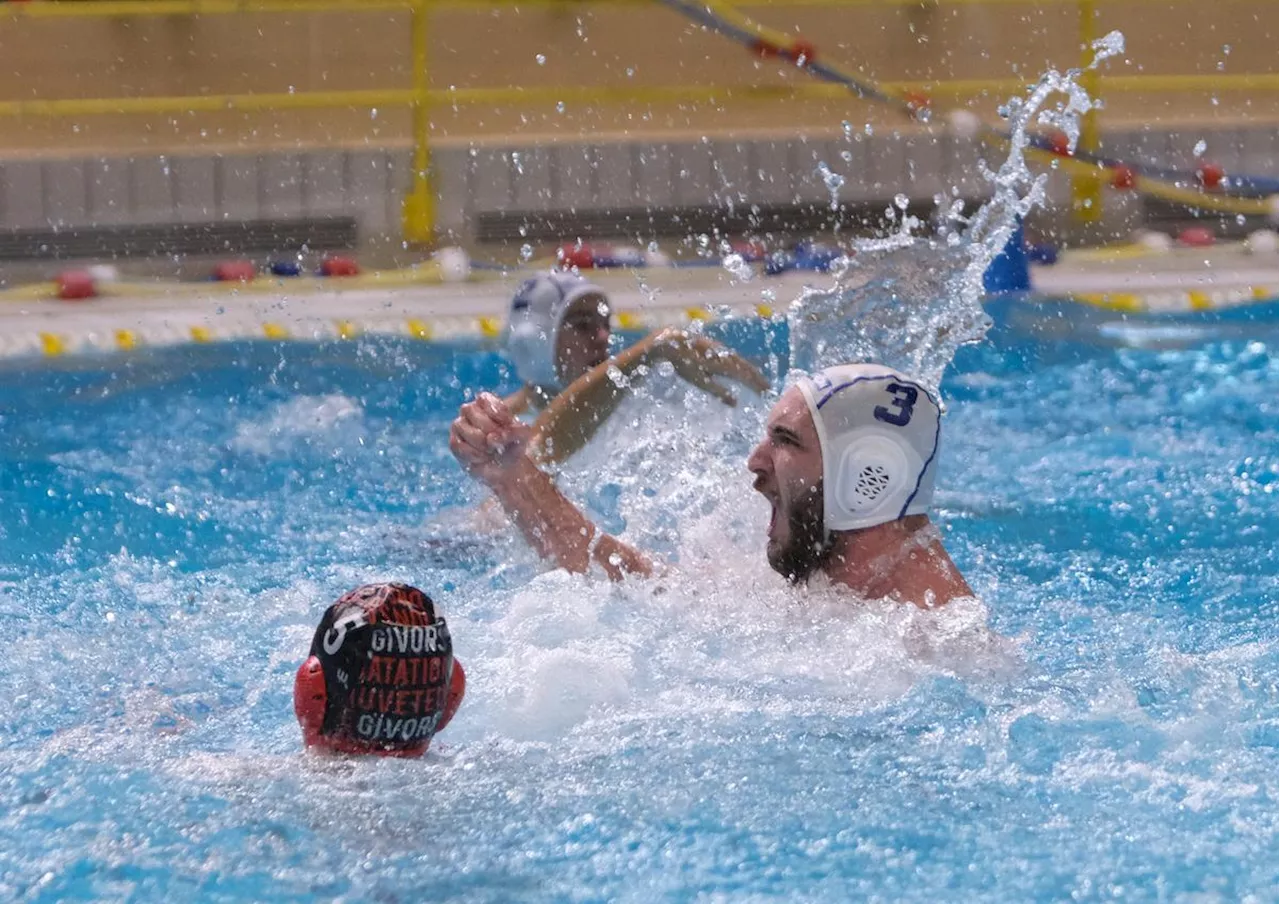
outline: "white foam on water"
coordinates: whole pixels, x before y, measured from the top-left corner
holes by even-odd
[[[350,441],[351,436],[363,433],[363,410],[358,401],[341,394],[331,394],[323,396],[298,396],[278,404],[272,412],[264,418],[241,423],[229,445],[234,451],[264,455],[278,454],[294,443],[330,440],[342,444]]]
[[[590,729],[601,720],[657,721],[749,711],[822,710],[829,707],[858,711],[907,694],[922,675],[1006,675],[1020,660],[1016,644],[988,632],[985,606],[972,599],[932,613],[891,602],[852,600],[846,588],[790,586],[768,566],[765,555],[768,506],[752,488],[745,453],[759,436],[770,399],[750,400],[735,412],[713,401],[689,418],[681,405],[653,405],[644,388],[561,474],[561,486],[572,499],[598,493],[602,481],[614,487],[613,507],[626,526],[621,536],[652,554],[661,566],[658,577],[611,586],[600,574],[578,577],[550,569],[515,591],[494,622],[476,627],[483,669],[472,673],[465,731],[516,741],[552,743],[572,736],[575,743],[609,743]]]

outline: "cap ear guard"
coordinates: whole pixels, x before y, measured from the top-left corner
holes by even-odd
[[[828,498],[824,500],[826,511],[835,514],[835,523],[829,524],[832,529],[844,529],[894,520],[900,516],[899,508],[908,482],[914,474],[918,474],[922,463],[912,463],[906,450],[900,445],[882,434],[872,433],[852,440],[843,450],[831,480],[825,483]]]
[[[447,698],[440,720],[436,728],[436,732],[443,730],[449,723],[459,708],[465,695],[466,679],[464,670],[460,661],[455,658],[453,661]]]
[[[518,376],[524,383],[556,389],[562,389],[555,362],[555,350],[559,319],[562,315],[565,301],[565,286],[551,274],[542,274],[522,283],[513,298],[508,321],[505,348],[508,356],[515,366]]]
[[[542,322],[541,318],[514,315],[507,332],[506,353],[515,366],[518,376],[524,383],[560,389],[561,383],[555,364],[553,337],[555,331],[549,323]]]
[[[302,729],[305,746],[309,747],[322,744],[323,730],[328,698],[326,685],[322,666],[318,657],[310,656],[299,668],[295,676],[294,699],[295,714]]]

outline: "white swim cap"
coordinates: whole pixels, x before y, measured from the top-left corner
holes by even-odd
[[[607,307],[608,301],[602,289],[569,272],[554,271],[526,281],[519,288],[513,298],[509,315],[505,345],[507,354],[514,364],[519,378],[525,383],[557,389],[563,388],[557,366],[555,353],[560,326],[569,307],[582,298],[594,296]]]
[[[933,496],[940,431],[940,408],[926,387],[892,369],[875,363],[833,366],[799,380],[798,385],[806,401],[818,433],[823,464],[825,525],[828,531],[862,529],[928,511]]]

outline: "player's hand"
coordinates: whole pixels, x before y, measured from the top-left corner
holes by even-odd
[[[451,426],[449,446],[451,451],[468,473],[487,482],[498,478],[510,471],[523,460],[532,428],[519,422],[502,399],[488,392],[479,395],[476,399],[461,406],[458,416]]]
[[[653,357],[669,360],[681,378],[700,389],[714,396],[728,406],[736,405],[735,394],[718,380],[721,378],[738,382],[758,393],[763,392],[768,388],[768,382],[758,369],[727,347],[706,337],[696,336],[675,328],[666,328],[650,336]]]

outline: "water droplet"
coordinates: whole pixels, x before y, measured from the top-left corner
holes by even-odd
[[[533,247],[527,243],[521,246],[520,251],[520,258],[521,262],[527,262],[533,257]]]
[[[735,253],[730,253],[722,256],[722,265],[727,272],[736,279],[746,283],[755,277],[754,271],[741,254]]]
[[[535,58],[537,65],[541,66],[545,65],[547,59],[544,54],[538,53]]]
[[[556,110],[560,113],[564,113],[566,108],[565,102],[561,101],[557,101],[556,105]]]
[[[830,209],[835,212],[839,207],[839,193],[846,181],[843,176],[831,170],[825,162],[819,162],[816,172],[822,177],[830,197]]]
[[[1207,142],[1203,140],[1199,140],[1194,147],[1193,152],[1196,157],[1200,157],[1204,155],[1207,150]]]

